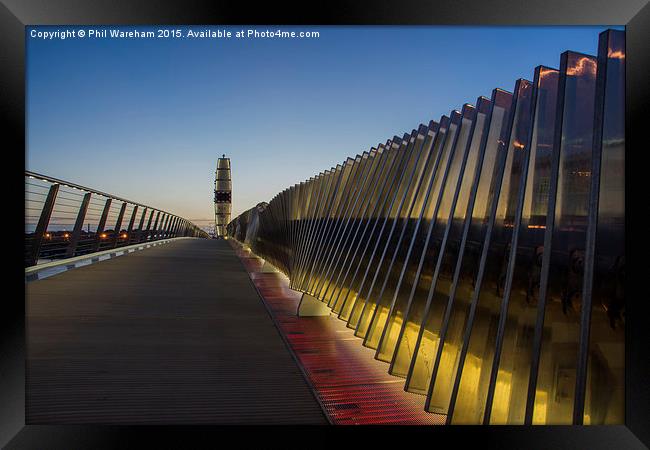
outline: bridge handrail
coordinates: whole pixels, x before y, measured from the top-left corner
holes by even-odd
[[[207,233],[189,220],[167,211],[88,187],[32,171],[26,170],[25,175],[25,220],[26,224],[25,237],[25,266],[37,265],[40,258],[58,259],[74,257],[82,254],[92,253],[108,248],[116,248],[135,243],[175,237],[187,236],[209,238]],[[84,193],[78,205],[59,201],[73,199],[58,195],[61,185]],[[64,230],[49,230],[53,226],[52,214],[59,207],[58,213],[65,217]],[[101,218],[97,218],[97,225],[91,233],[86,212],[90,209],[96,211],[101,210]],[[38,180],[46,183],[43,188],[49,187],[47,194],[29,189],[28,179]],[[103,206],[88,208],[94,195],[106,199]],[[113,201],[122,203],[115,221],[108,222],[112,209],[115,217]],[[29,196],[39,195],[45,197],[42,204]],[[33,232],[27,230],[27,224],[36,226]],[[136,217],[141,212],[139,224],[135,223]],[[88,224],[89,228],[87,232],[83,231],[84,224]],[[144,224],[147,214],[149,219],[145,229]],[[126,211],[130,207],[127,218]],[[154,214],[156,218],[153,223]]]
[[[166,214],[175,215],[164,210],[120,197],[108,193],[60,179],[31,171],[25,170],[25,175],[29,177],[41,179],[43,181],[54,183],[85,191],[116,200],[152,209]]]

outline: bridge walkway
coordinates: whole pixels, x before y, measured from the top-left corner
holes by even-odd
[[[34,424],[91,423],[130,424],[327,424],[327,419],[278,332],[241,263],[226,240],[185,239],[68,271],[26,284],[26,340],[27,344],[26,389],[26,422]]]

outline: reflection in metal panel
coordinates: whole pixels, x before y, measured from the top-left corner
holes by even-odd
[[[495,88],[490,99],[479,97],[476,103],[394,138],[288,189],[232,220],[227,233],[288,275],[291,288],[322,300],[386,366],[389,374],[404,378],[405,391],[425,395],[425,410],[447,415],[447,423],[470,424],[607,424],[623,422],[624,288],[624,32],[608,30],[600,35],[598,57],[570,52],[561,55],[560,70],[541,66],[534,70],[534,81],[518,80],[512,93]]]

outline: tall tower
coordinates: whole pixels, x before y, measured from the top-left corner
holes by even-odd
[[[224,154],[217,162],[217,166],[215,176],[215,195],[214,199],[215,207],[215,237],[223,237],[227,235],[226,227],[231,219],[231,190],[232,192],[230,158],[226,158]]]

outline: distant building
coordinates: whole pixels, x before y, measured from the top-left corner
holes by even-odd
[[[224,154],[217,162],[217,166],[215,176],[215,195],[214,199],[215,207],[215,237],[222,237],[227,235],[226,227],[231,219],[231,194],[232,188],[230,158],[226,158]]]

